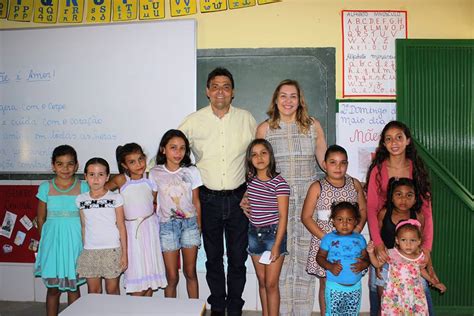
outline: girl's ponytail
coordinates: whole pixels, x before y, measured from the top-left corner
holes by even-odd
[[[145,155],[141,146],[136,143],[128,143],[122,146],[118,146],[116,149],[116,158],[120,174],[121,174],[127,173],[127,169],[121,164],[125,164],[125,157],[130,154],[133,153],[137,153],[141,154],[145,156]]]
[[[120,145],[116,148],[115,154],[116,152],[116,159],[118,167],[119,173],[121,174],[125,173],[125,169],[122,165],[123,159],[123,147],[124,146]]]

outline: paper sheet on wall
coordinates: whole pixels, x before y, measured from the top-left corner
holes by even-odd
[[[191,0],[187,1],[170,1],[170,12],[172,17],[174,17],[190,15],[196,14],[197,10],[197,5],[196,0]]]
[[[10,2],[8,17],[7,19],[11,21],[23,22],[27,22],[31,21],[33,14],[33,4],[34,4],[33,0],[24,0],[20,1]]]
[[[379,141],[380,134],[383,128],[388,122],[396,119],[396,106],[395,102],[341,102],[339,105],[339,111],[336,115],[336,143],[347,150],[349,164],[347,173],[362,182],[365,182],[366,172]]]
[[[407,11],[342,11],[343,51],[343,96],[396,96],[395,65],[395,40],[399,38],[407,38]]]
[[[220,11],[227,10],[227,1],[219,0],[201,0],[200,3],[200,9],[201,13],[214,12]]]
[[[34,0],[33,22],[38,23],[42,23],[53,24],[57,22],[58,12],[58,6],[59,0],[50,0],[46,1],[42,0]]]
[[[86,19],[87,23],[110,23],[112,11],[112,5],[111,0],[87,0],[87,4]]]
[[[9,211],[6,211],[5,214],[2,225],[0,229],[0,235],[10,239],[16,222],[17,215]]]
[[[58,21],[60,23],[82,23],[83,19],[83,14],[85,6],[84,0],[78,0],[74,1],[68,0],[59,0]]]

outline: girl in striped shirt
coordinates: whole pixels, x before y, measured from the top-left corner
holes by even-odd
[[[288,254],[286,246],[286,234],[290,189],[286,181],[276,171],[276,165],[271,144],[263,139],[254,139],[247,148],[246,159],[247,192],[250,205],[249,228],[248,235],[249,241],[247,250],[253,261],[259,284],[259,291],[263,315],[278,315],[280,306],[279,277],[284,259],[284,255]],[[269,253],[269,260],[264,260]]]

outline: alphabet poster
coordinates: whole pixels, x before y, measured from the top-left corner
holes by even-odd
[[[342,11],[343,45],[343,96],[396,96],[395,40],[401,38],[407,38],[407,11]]]
[[[347,173],[351,176],[357,178],[360,182],[365,182],[367,170],[379,141],[381,132],[384,126],[389,122],[396,119],[396,102],[339,102],[339,110],[336,114],[336,143],[347,150],[349,164]]]

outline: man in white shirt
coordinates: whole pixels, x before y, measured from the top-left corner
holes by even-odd
[[[226,309],[229,316],[241,315],[244,302],[242,295],[246,279],[246,271],[245,262],[247,258],[248,235],[248,219],[243,213],[239,205],[241,198],[246,190],[244,161],[247,147],[254,137],[256,128],[256,121],[249,112],[232,106],[231,102],[234,96],[234,81],[231,73],[226,68],[216,68],[208,76],[206,92],[210,101],[210,105],[188,116],[179,127],[187,136],[204,184],[200,189],[200,198],[202,209],[202,228],[204,247],[207,256],[206,267],[207,271],[206,278],[211,294],[208,299],[211,309],[211,315],[224,315]],[[227,292],[223,262],[224,248],[224,234],[225,234],[228,264],[227,275]]]

